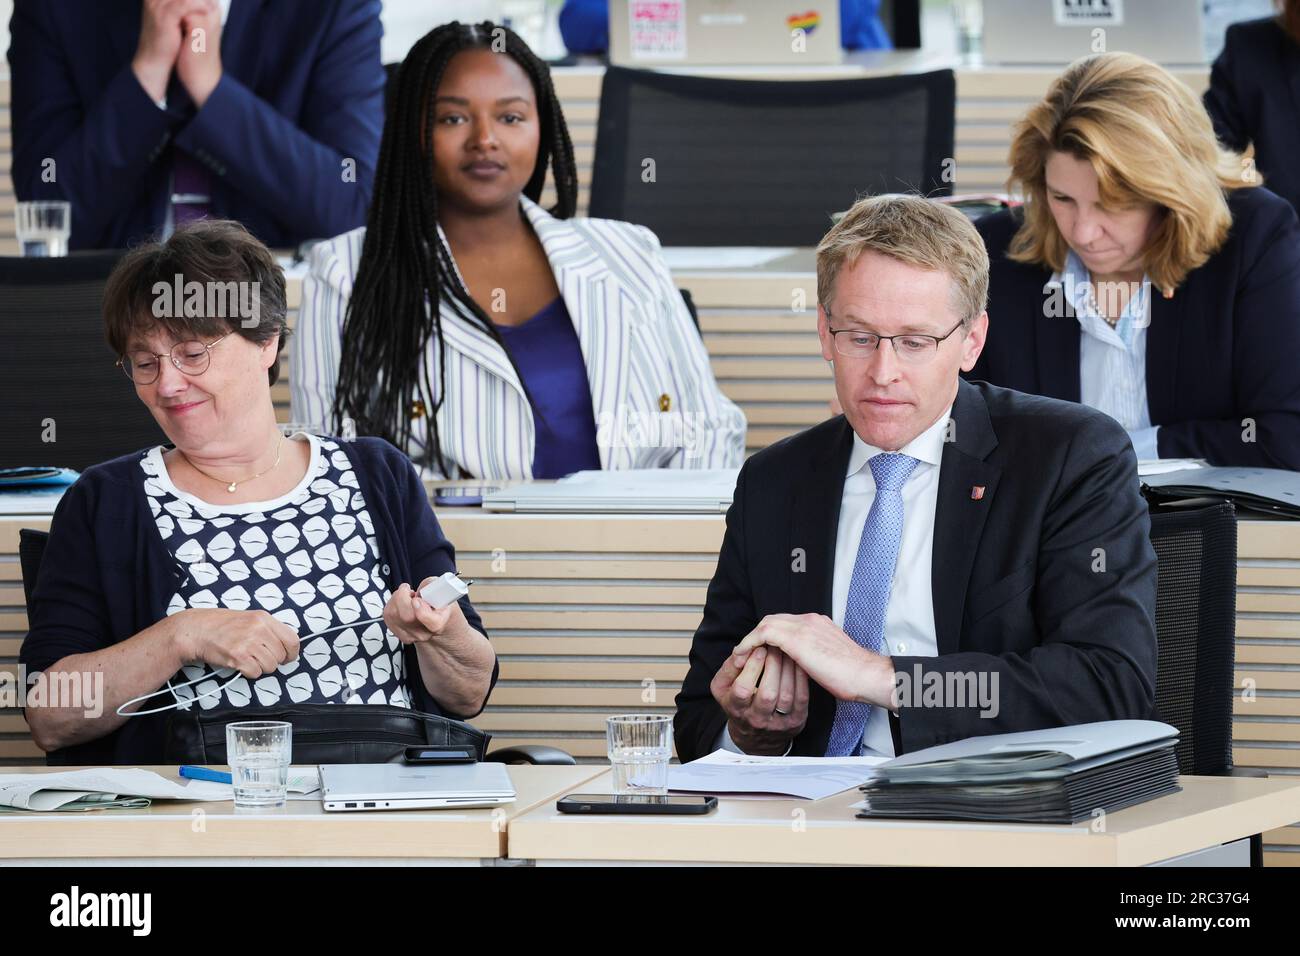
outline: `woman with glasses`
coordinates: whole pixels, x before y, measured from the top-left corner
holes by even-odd
[[[60,501],[31,604],[30,628],[20,658],[48,689],[59,685],[55,674],[102,675],[102,695],[95,705],[46,698],[25,712],[36,744],[71,763],[162,763],[166,714],[129,715],[173,705],[235,708],[296,703],[377,703],[464,718],[480,711],[496,678],[496,657],[468,598],[438,610],[419,597],[418,589],[455,567],[454,552],[430,509],[422,483],[407,457],[379,438],[346,440],[302,434],[287,437],[276,424],[271,395],[287,333],[284,275],[267,249],[235,222],[208,220],[184,227],[164,243],[141,246],[124,256],[107,283],[104,300],[107,337],[127,378],[170,442],[89,468]],[[119,714],[124,704],[155,691],[158,695]]]
[[[1069,66],[1015,128],[1010,155],[1011,189],[1024,193],[1024,207],[978,221],[991,261],[988,342],[970,377],[1015,389],[1088,404],[1110,414],[1128,430],[1139,459],[1201,457],[1212,464],[1300,469],[1300,223],[1291,205],[1260,185],[1252,164],[1219,146],[1204,107],[1185,85],[1156,64],[1131,54],[1113,53],[1085,58]]]
[[[393,81],[368,225],[314,248],[292,351],[293,420],[335,430],[384,436],[439,476],[494,479],[554,478],[579,470],[642,468],[718,468],[739,466],[744,447],[745,417],[718,389],[703,343],[650,230],[630,223],[576,217],[578,180],[572,145],[547,66],[511,31],[494,23],[440,25],[414,45]],[[539,206],[549,166],[557,201],[549,210]]]

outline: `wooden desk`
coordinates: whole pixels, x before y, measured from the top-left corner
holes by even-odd
[[[319,801],[289,800],[284,807],[258,811],[236,810],[231,802],[156,801],[148,809],[0,815],[0,863],[34,863],[42,861],[87,865],[99,860],[118,865],[190,861],[203,864],[347,863],[477,863],[505,857],[508,819],[569,792],[600,772],[599,767],[509,766],[518,795],[515,804],[496,808],[450,810],[325,813]],[[175,767],[149,767],[167,778],[179,780]],[[3,772],[45,772],[45,767],[5,768]]]
[[[697,816],[582,816],[559,814],[551,800],[511,820],[509,827],[509,857],[534,861],[747,863],[849,865],[984,866],[1134,866],[1160,862],[1300,820],[1300,781],[1244,778],[1181,777],[1182,792],[1108,815],[1096,825],[1086,822],[1071,826],[994,825],[930,821],[871,821],[855,819],[852,807],[863,795],[855,789],[818,801],[721,799],[712,814]],[[608,772],[575,792],[611,792]]]
[[[491,514],[478,509],[439,508],[438,516],[457,553],[460,570],[477,581],[471,592],[501,660],[501,677],[487,708],[473,723],[495,735],[494,747],[520,743],[550,744],[567,750],[580,761],[605,761],[604,718],[618,712],[672,713],[723,535],[723,516],[542,516]],[[1300,522],[1241,521],[1239,527],[1234,761],[1237,765],[1263,768],[1280,777],[1300,775],[1300,673]],[[19,527],[48,528],[48,517],[0,517],[0,671],[15,671],[19,647],[27,626],[17,555]],[[0,765],[42,760],[19,709],[0,709]],[[1300,866],[1300,827],[1285,827],[1265,834],[1268,865]]]

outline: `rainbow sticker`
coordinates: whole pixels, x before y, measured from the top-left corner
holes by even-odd
[[[786,18],[788,28],[792,30],[797,29],[801,29],[807,34],[811,34],[820,23],[820,14],[816,11],[810,11],[800,14],[792,14]]]

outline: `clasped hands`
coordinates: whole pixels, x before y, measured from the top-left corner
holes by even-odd
[[[807,720],[810,678],[839,700],[856,701],[894,708],[895,679],[892,659],[861,647],[828,617],[820,614],[769,614],[734,649],[711,682],[710,691],[727,716],[730,738],[746,753],[779,755],[786,751],[791,741],[801,732]]]

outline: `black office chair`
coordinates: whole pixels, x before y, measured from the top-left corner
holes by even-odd
[[[0,258],[0,388],[3,399],[5,426],[0,431],[0,467],[50,465],[80,469],[162,441],[166,438],[121,371],[105,341],[101,305],[105,281],[122,253],[106,252],[55,258]]]
[[[754,81],[678,75],[611,66],[603,79],[589,208],[589,215],[630,221],[651,227],[664,245],[816,246],[831,224],[831,214],[847,209],[863,194],[918,191],[926,195],[951,194],[951,164],[954,153],[955,81],[953,71],[830,81]],[[653,161],[653,182],[642,178],[650,173],[647,161]]]
[[[25,598],[29,619],[31,614],[31,601],[48,539],[49,533],[32,529],[19,529],[19,556]],[[546,745],[526,745],[500,748],[487,754],[486,761],[513,764],[522,763],[540,765],[576,765],[576,760],[564,750]],[[111,750],[106,747],[94,747],[98,742],[80,746],[71,757],[64,750],[47,753],[47,765],[66,765],[83,763],[112,764]]]
[[[1150,537],[1158,559],[1156,622],[1158,649],[1156,708],[1160,719],[1179,729],[1178,757],[1180,773],[1215,776],[1268,776],[1262,769],[1232,767],[1232,706],[1234,687],[1237,556],[1237,529],[1234,505],[1227,501],[1203,507],[1173,508],[1152,503]],[[1251,865],[1262,866],[1262,835],[1251,836]]]
[[[385,83],[384,104],[385,118],[387,116],[392,107],[392,100],[395,93],[395,83],[398,72],[401,66],[401,61],[382,65],[385,73]]]
[[[679,288],[678,290],[687,308],[688,312],[697,331],[700,332],[700,321],[697,308],[694,302],[693,297],[689,290]]]

